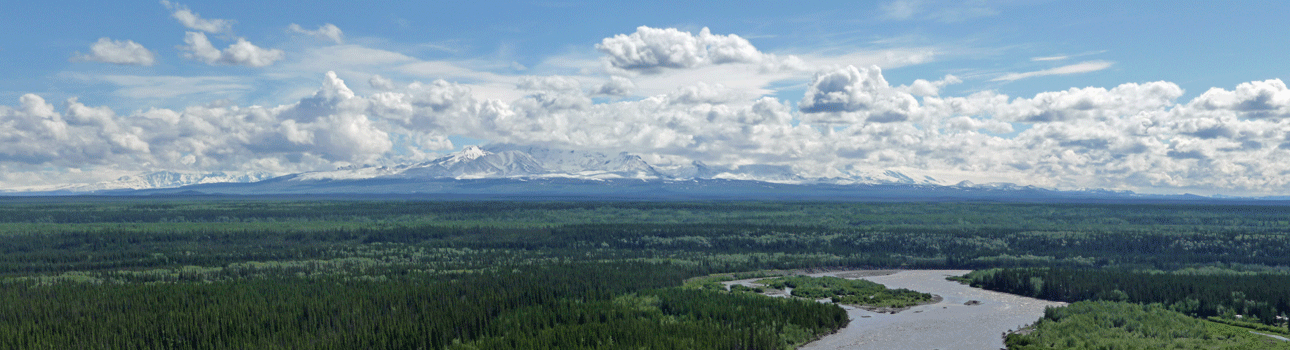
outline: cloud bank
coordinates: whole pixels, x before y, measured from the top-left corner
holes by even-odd
[[[794,68],[784,68],[789,59],[763,52],[739,36],[641,27],[633,33],[607,37],[594,47],[599,54],[589,65],[608,68],[581,75],[506,76],[469,70],[446,62],[429,62],[349,44],[328,46],[317,54],[336,60],[358,57],[375,72],[319,72],[318,88],[289,103],[245,106],[223,101],[172,109],[149,108],[123,113],[104,106],[88,106],[75,99],[51,102],[35,94],[22,95],[14,105],[0,105],[0,183],[6,187],[89,176],[81,173],[120,173],[156,170],[301,172],[355,165],[387,165],[428,160],[456,148],[450,137],[585,150],[637,153],[655,165],[682,165],[697,161],[720,166],[763,165],[815,177],[837,177],[897,170],[910,175],[935,177],[945,183],[1002,181],[1058,188],[1103,188],[1158,192],[1214,191],[1232,194],[1290,194],[1290,89],[1279,79],[1246,82],[1230,88],[1215,87],[1186,102],[1178,84],[1162,81],[1078,88],[1015,97],[988,90],[953,96],[943,89],[964,80],[952,75],[892,84],[878,66],[812,64],[808,59],[797,59]],[[215,49],[201,32],[188,32],[186,50],[190,58],[211,64],[267,66],[284,55],[240,41],[224,50]],[[768,80],[800,83],[801,98],[760,93]],[[1111,64],[1097,61],[1026,74],[1030,77],[1102,69]],[[358,94],[342,77],[361,78],[370,92]],[[446,76],[416,81],[408,76]],[[400,80],[382,77],[387,69]]]

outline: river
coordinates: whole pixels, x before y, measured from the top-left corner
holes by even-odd
[[[968,270],[905,270],[883,275],[859,277],[893,288],[904,288],[941,296],[943,300],[934,304],[917,306],[895,314],[882,314],[845,306],[852,323],[835,333],[801,347],[807,350],[841,349],[908,349],[912,350],[935,349],[967,349],[974,350],[1003,348],[1002,334],[1039,320],[1047,306],[1061,306],[1065,304],[973,288],[956,282],[945,280],[946,276],[966,274]],[[837,271],[809,274],[813,276],[833,276],[844,277],[874,274],[863,271]],[[979,305],[964,305],[973,300],[978,301]]]

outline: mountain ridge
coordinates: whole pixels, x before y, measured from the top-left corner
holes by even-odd
[[[893,170],[874,172],[852,172],[842,177],[806,177],[784,165],[751,164],[736,166],[710,166],[700,161],[677,165],[657,166],[646,162],[641,156],[624,152],[609,154],[600,152],[549,148],[533,145],[491,144],[483,146],[466,146],[461,150],[425,162],[387,166],[356,166],[327,171],[316,171],[275,176],[265,173],[196,173],[158,172],[122,177],[115,181],[84,185],[59,186],[23,191],[8,191],[10,195],[57,195],[102,194],[107,195],[212,194],[248,195],[259,194],[419,194],[424,195],[573,197],[657,199],[896,199],[901,198],[986,200],[995,199],[1013,200],[1191,198],[1186,195],[1141,195],[1128,191],[1093,189],[1063,191],[1008,183],[975,184],[969,181],[947,184],[929,176],[912,176]]]

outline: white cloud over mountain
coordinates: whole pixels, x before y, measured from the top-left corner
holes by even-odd
[[[1186,102],[1178,84],[1163,81],[1068,89],[1015,97],[988,90],[955,97],[944,89],[965,79],[952,75],[893,86],[878,66],[837,65],[763,52],[739,36],[641,27],[633,33],[610,36],[594,47],[602,56],[585,71],[566,75],[514,76],[471,70],[450,62],[430,61],[349,44],[309,50],[353,71],[319,72],[322,87],[289,103],[244,106],[223,102],[169,109],[151,108],[120,114],[107,107],[90,107],[72,98],[56,106],[36,94],[23,95],[15,106],[0,105],[0,185],[20,185],[40,181],[34,174],[62,180],[89,177],[72,171],[47,175],[50,167],[112,173],[151,170],[301,172],[359,164],[390,164],[431,160],[456,147],[449,138],[455,136],[512,144],[639,154],[653,164],[679,166],[697,161],[721,167],[765,167],[818,178],[893,169],[912,175],[928,175],[949,183],[1002,181],[1063,188],[1102,188],[1176,192],[1213,188],[1234,193],[1290,193],[1290,89],[1279,79],[1241,83],[1232,89],[1214,88]],[[211,64],[267,66],[285,58],[282,51],[259,48],[242,39],[225,50],[217,50],[201,32],[188,32],[185,49],[191,59]],[[771,95],[768,83],[789,82],[802,92],[800,98]],[[309,71],[310,62],[289,62],[281,67]],[[326,53],[361,53],[352,61]],[[366,83],[350,88],[341,77]],[[438,75],[445,79],[413,79]]]

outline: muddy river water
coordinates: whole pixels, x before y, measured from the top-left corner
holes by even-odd
[[[851,319],[850,324],[836,333],[806,345],[800,349],[816,350],[829,349],[903,349],[917,350],[930,349],[969,349],[974,350],[1003,348],[1002,334],[1033,322],[1042,316],[1045,307],[1065,304],[978,289],[947,280],[946,276],[966,274],[968,270],[908,270],[877,276],[858,277],[885,285],[889,288],[904,288],[942,296],[940,303],[917,306],[894,314],[882,314],[845,306]],[[837,276],[846,278],[874,274],[857,271],[838,271],[809,274],[815,276]],[[977,305],[964,305],[971,301],[978,301]]]

